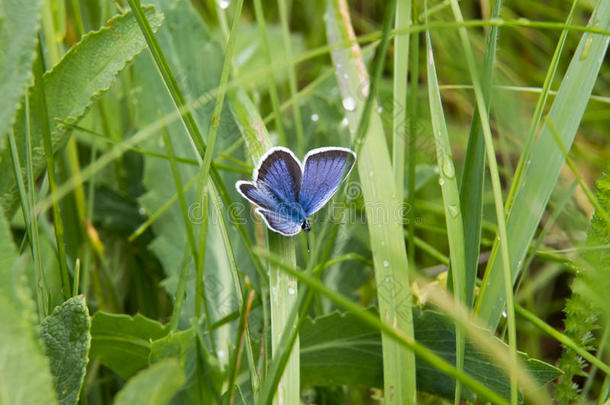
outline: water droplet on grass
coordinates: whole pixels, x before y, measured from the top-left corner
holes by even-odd
[[[349,123],[347,118],[345,117],[344,117],[341,122],[341,126],[343,127],[347,127]]]
[[[389,261],[385,260],[384,259],[383,266],[387,268],[388,266],[389,268]]]
[[[226,9],[228,8],[230,4],[230,0],[218,0],[218,4],[221,9]]]
[[[449,156],[445,156],[442,168],[443,172],[443,173],[446,177],[451,179],[455,177],[455,169],[452,161],[450,157]]]
[[[438,181],[439,185],[442,185],[440,186],[444,185],[444,180],[441,176]]]
[[[315,113],[311,115],[311,119],[312,121],[317,122],[319,119],[319,115],[316,113]]]
[[[457,217],[459,213],[459,209],[457,205],[453,204],[449,204],[451,205],[448,205],[448,209],[452,217]]]
[[[288,294],[291,295],[295,295],[296,293],[296,289],[292,287],[289,287],[288,290]]]
[[[356,107],[356,102],[353,97],[347,97],[342,100],[342,104],[344,108],[348,111],[354,111]]]

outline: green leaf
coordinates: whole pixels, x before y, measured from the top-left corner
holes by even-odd
[[[56,307],[51,314],[42,321],[42,337],[46,347],[46,354],[50,361],[50,366],[54,379],[55,387],[60,405],[75,404],[78,399],[87,364],[91,338],[90,333],[90,319],[84,296],[80,295],[69,299],[60,306]]]
[[[13,123],[14,116],[21,102],[21,98],[28,82],[32,77],[31,67],[35,54],[35,47],[41,12],[42,0],[34,0],[22,1],[15,0],[11,1],[3,1],[0,5],[0,93],[3,97],[0,97],[0,151],[4,150],[4,137]]]
[[[98,312],[92,317],[91,328],[91,346],[90,357],[97,360],[124,378],[128,378],[134,375],[138,371],[147,367],[151,346],[151,340],[156,340],[168,334],[168,327],[138,314],[132,317],[125,315],[120,315]]]
[[[117,76],[137,54],[145,48],[146,43],[135,20],[129,12],[110,19],[102,29],[85,35],[79,43],[71,48],[55,66],[43,76],[54,153],[61,150],[69,138],[70,128],[58,123],[55,118],[72,123],[78,121],[87,111],[96,99],[109,89]],[[12,213],[16,206],[17,198],[17,186],[11,170],[11,159],[9,151],[5,148],[0,156],[0,172],[7,174],[0,177],[0,204],[5,212]],[[41,121],[31,120],[34,177],[39,175],[47,167],[42,143]],[[25,132],[24,111],[22,107],[18,113],[14,129],[22,162],[21,166],[25,168]],[[160,27],[163,17],[153,6],[145,7],[146,14],[154,31]],[[32,97],[31,111],[32,117],[39,117],[40,106]]]
[[[42,343],[39,338],[34,309],[34,304],[30,296],[30,292],[25,286],[25,279],[22,269],[22,263],[18,260],[17,251],[10,234],[8,225],[4,216],[0,212],[0,352],[0,392],[2,404],[19,405],[53,404],[57,403],[55,392],[48,363],[43,353]]]
[[[161,339],[152,342],[150,357],[151,364],[170,358],[178,360],[186,377],[187,382],[181,391],[175,399],[175,403],[204,404],[218,402],[223,381],[222,374],[217,360],[208,354],[205,347],[199,344],[195,330],[191,329],[171,334]]]
[[[301,375],[303,384],[326,386],[354,384],[381,386],[383,371],[380,332],[369,327],[351,313],[334,313],[313,320],[309,319],[304,322],[300,335],[301,347]],[[442,357],[450,363],[455,363],[455,329],[454,322],[446,316],[435,311],[415,309],[413,314],[416,340]],[[510,393],[509,377],[484,354],[469,342],[465,346],[464,371],[477,379],[491,389],[508,398]],[[435,368],[417,358],[417,389],[451,399],[454,395],[455,381]],[[544,362],[530,358],[524,353],[518,354],[527,369],[541,386],[562,374],[558,369]],[[462,392],[463,398],[474,400],[474,394],[464,387]]]
[[[186,380],[183,372],[178,362],[173,359],[168,359],[153,365],[139,373],[129,380],[122,390],[116,395],[114,405],[162,405],[167,404],[176,393],[184,384]]]

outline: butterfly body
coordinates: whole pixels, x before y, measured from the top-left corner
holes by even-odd
[[[273,147],[260,160],[253,174],[253,181],[237,181],[236,187],[240,194],[249,201],[256,205],[256,212],[260,215],[271,230],[286,236],[294,235],[303,230],[307,232],[312,228],[307,218],[322,208],[334,194],[342,180],[346,177],[352,168],[357,155],[349,149],[334,147],[314,149],[307,153],[302,164],[289,149],[281,147]]]

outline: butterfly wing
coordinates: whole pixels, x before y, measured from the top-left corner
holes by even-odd
[[[242,196],[261,208],[270,211],[278,211],[281,206],[292,206],[298,202],[299,191],[302,179],[302,169],[298,160],[290,150],[282,147],[274,147],[267,152],[260,160],[258,165],[254,171],[252,182],[240,181],[236,183],[236,187]]]
[[[331,147],[333,148],[322,148],[311,150],[305,157],[303,177],[299,197],[299,202],[308,217],[312,215],[324,206],[336,192],[341,181],[348,175],[352,168],[356,159],[356,153],[349,149],[345,148]]]
[[[275,211],[271,211],[260,208],[256,208],[256,213],[260,215],[263,219],[268,227],[272,230],[285,236],[291,236],[297,234],[301,231],[301,223],[297,221],[293,218],[283,215]]]

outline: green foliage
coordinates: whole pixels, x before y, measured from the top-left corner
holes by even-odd
[[[584,254],[584,263],[571,286],[573,295],[567,300],[564,310],[566,317],[564,321],[566,334],[588,351],[593,351],[596,347],[595,331],[600,327],[600,316],[605,315],[607,318],[610,314],[607,308],[607,293],[610,287],[610,266],[610,249],[601,247],[610,245],[610,224],[606,223],[603,213],[597,211],[591,219],[590,228],[587,235],[586,246],[593,249]],[[581,399],[580,387],[574,378],[578,376],[586,376],[587,362],[573,350],[563,345],[563,351],[558,364],[565,374],[556,385],[556,392],[559,403],[568,404]],[[610,212],[610,178],[609,174],[604,174],[597,182],[595,196],[600,206],[606,213]]]
[[[71,48],[55,66],[43,76],[43,83],[54,152],[61,150],[69,138],[71,128],[54,120],[57,119],[71,123],[76,122],[86,113],[96,99],[109,89],[117,76],[134,57],[144,49],[145,43],[135,20],[130,13],[111,18],[101,30],[86,34],[78,44]],[[11,171],[11,160],[9,150],[5,148],[0,156],[0,172],[8,174],[0,177],[0,206],[8,213],[13,213],[16,206],[18,196],[16,183]],[[38,177],[46,166],[46,162],[42,142],[42,126],[39,119],[41,106],[34,102],[30,105],[31,113],[30,129],[32,140],[32,159],[34,178]],[[14,128],[22,164],[25,168],[25,133],[26,129],[24,108],[18,112]],[[145,7],[146,15],[154,29],[158,29],[162,22],[162,16],[152,7]]]
[[[80,295],[69,299],[60,306],[56,307],[51,314],[42,321],[42,337],[46,347],[46,354],[50,361],[50,367],[53,378],[58,399],[60,405],[74,405],[78,400],[87,365],[91,338],[90,331],[90,319],[84,296]]]
[[[381,352],[381,342],[379,332],[369,327],[351,313],[341,314],[336,312],[305,322],[301,331],[301,373],[304,384],[319,386],[354,385],[378,386],[382,384],[383,367]],[[447,316],[431,310],[415,310],[413,319],[416,340],[443,358],[451,363],[455,362],[455,325]],[[507,399],[510,395],[508,376],[484,353],[469,341],[465,346],[464,363],[464,370]],[[453,398],[455,381],[422,360],[418,360],[417,369],[417,382],[418,390],[440,395],[449,399]],[[546,363],[531,358],[524,353],[519,353],[520,359],[539,385],[543,386],[561,374],[560,370]],[[462,392],[463,398],[474,401],[475,395],[466,389]]]
[[[30,291],[26,288],[22,268],[23,264],[19,259],[15,246],[12,240],[8,225],[3,214],[0,214],[0,309],[0,360],[0,403],[8,405],[44,405],[57,403],[48,361],[45,357],[37,326],[34,304],[30,296]]]
[[[159,339],[167,335],[168,327],[138,314],[132,317],[126,315],[112,314],[97,312],[91,319],[91,344],[90,357],[105,365],[124,378],[129,378],[139,371],[148,366],[151,349],[151,340]]]
[[[31,67],[35,54],[35,45],[37,41],[37,34],[41,12],[42,0],[31,0],[23,1],[13,0],[11,1],[3,1],[0,6],[0,94],[3,94],[0,98],[0,152],[5,148],[5,136],[13,123],[14,115],[18,108],[25,89],[32,78]]]
[[[185,383],[185,376],[177,360],[167,359],[153,365],[146,369],[141,371],[128,381],[121,391],[118,393],[114,402],[115,405],[164,405],[168,403],[175,394]]]
[[[150,357],[151,364],[171,359],[177,360],[187,381],[172,403],[181,404],[205,404],[219,402],[222,386],[222,374],[217,360],[206,352],[205,347],[201,345],[195,330],[192,328],[187,330],[178,332],[152,342]]]
[[[563,145],[569,149],[573,142],[580,122],[587,106],[610,40],[609,36],[584,33],[581,38],[547,117],[548,122],[544,124],[535,144],[530,158],[526,160],[522,183],[514,186],[516,191],[507,221],[507,229],[509,237],[510,263],[513,281],[517,279],[522,264],[551,195],[565,161],[565,156],[554,138],[552,127],[560,132]],[[496,242],[486,272],[483,290],[477,304],[478,314],[494,329],[499,322],[506,299],[503,290],[502,261],[495,259],[495,253],[500,253]],[[588,25],[610,30],[610,1],[600,1]]]

